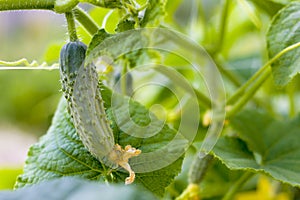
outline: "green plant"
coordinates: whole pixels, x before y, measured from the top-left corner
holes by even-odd
[[[158,197],[168,199],[230,199],[247,196],[246,190],[255,190],[260,174],[266,175],[277,185],[273,187],[275,195],[269,198],[276,199],[276,194],[283,194],[285,199],[295,199],[300,186],[300,149],[300,122],[298,105],[299,93],[298,79],[299,67],[300,28],[298,23],[300,6],[299,1],[234,1],[224,0],[222,6],[212,1],[202,1],[128,0],[78,1],[74,0],[20,1],[12,0],[8,3],[0,0],[0,10],[31,9],[45,9],[65,14],[68,24],[69,42],[61,49],[60,64],[62,90],[65,94],[66,100],[62,98],[47,134],[30,148],[24,171],[18,178],[15,186],[17,195],[19,188],[66,176],[74,176],[102,183],[107,182],[114,188],[116,183],[130,183],[148,190],[157,197],[149,195],[149,199]],[[94,20],[108,10],[96,8],[88,14],[78,6],[79,2],[91,4],[96,7],[103,7],[112,11],[101,19],[102,29]],[[77,32],[82,27],[92,36],[86,50],[84,43],[78,41]],[[0,62],[1,65],[12,66],[22,64],[33,66],[26,59],[14,62]],[[117,10],[119,15],[113,17],[115,21],[108,24],[108,17]],[[288,105],[288,112],[281,103],[280,98]],[[166,109],[150,107],[158,103]],[[252,72],[248,65],[254,65],[256,72]],[[80,23],[81,27],[76,27],[74,19]],[[153,85],[141,87],[145,82]],[[133,185],[129,190],[136,191]],[[171,30],[165,27],[170,27],[178,31]],[[204,114],[199,111],[205,110]],[[274,81],[269,81],[273,77]]]

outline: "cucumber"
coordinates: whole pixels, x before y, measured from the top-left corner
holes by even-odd
[[[62,86],[62,89],[68,102],[69,111],[72,117],[75,128],[84,145],[94,157],[95,157],[101,162],[109,166],[113,166],[115,163],[111,162],[110,159],[107,159],[108,154],[112,151],[115,143],[114,142],[113,132],[110,126],[110,124],[106,116],[105,110],[100,92],[100,88],[98,80],[98,75],[96,71],[96,67],[92,64],[84,67],[84,62],[86,50],[86,45],[81,42],[77,41],[67,43],[62,49],[60,55],[60,70]]]
[[[125,184],[131,184],[135,178],[135,174],[128,162],[129,159],[134,156],[138,156],[142,151],[128,145],[123,150],[120,145],[115,144],[113,132],[110,126],[110,122],[107,118],[103,102],[100,91],[101,91],[100,85],[98,79],[98,74],[96,70],[96,66],[92,63],[85,66],[86,45],[78,41],[67,43],[62,49],[60,55],[60,72],[63,91],[67,100],[69,113],[71,114],[76,131],[82,141],[83,144],[94,157],[104,164],[112,168],[122,167],[129,172],[129,176],[125,180]]]

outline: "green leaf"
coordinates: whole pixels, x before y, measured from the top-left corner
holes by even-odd
[[[281,51],[286,48],[300,41],[300,25],[299,21],[300,17],[300,2],[292,2],[282,9],[274,18],[267,34],[267,43],[268,47],[269,57],[272,58]],[[281,86],[285,86],[296,74],[300,72],[300,48],[297,48],[288,52],[282,56],[272,65],[272,69],[276,85]]]
[[[141,27],[146,27],[146,25],[155,26],[159,25],[160,23],[161,18],[165,15],[165,12],[166,0],[149,0],[148,3],[147,10],[146,8],[145,14],[142,21],[141,22]]]
[[[59,55],[61,47],[62,49],[63,44],[61,43],[51,43],[53,44],[49,44],[46,50],[46,51],[43,56],[43,59],[46,63],[51,64],[52,64],[58,61],[59,59]]]
[[[58,107],[51,126],[46,135],[41,138],[39,142],[32,146],[29,151],[28,156],[24,170],[24,174],[18,177],[16,186],[17,188],[64,176],[77,176],[85,179],[118,182],[124,183],[125,178],[128,176],[128,173],[119,169],[113,170],[110,176],[109,170],[91,155],[84,146],[76,133],[67,110],[66,100],[62,99]],[[119,130],[114,121],[110,106],[112,92],[105,87],[101,92],[108,112],[108,117],[112,122],[112,126],[114,133],[115,141],[123,147],[129,144],[137,148],[142,150],[142,154],[161,148],[171,141],[177,132],[165,125],[159,133],[149,138],[137,138],[130,136]],[[182,156],[174,162],[163,168],[158,170],[145,173],[136,173],[136,179],[134,184],[142,185],[157,195],[162,196],[164,192],[164,188],[169,185],[174,178],[181,170]],[[130,101],[131,118],[139,125],[145,125],[149,116],[149,111],[137,102]],[[123,96],[119,96],[121,102],[129,100],[122,100]],[[143,162],[139,162],[136,166],[139,167]],[[146,164],[151,161],[143,161]],[[135,169],[135,164],[131,166]]]
[[[135,186],[113,185],[99,184],[99,183],[72,177],[65,177],[43,182],[36,185],[23,188],[13,191],[4,191],[0,192],[0,199],[18,200],[33,199],[53,200],[58,199],[82,199],[95,200],[100,199],[104,200],[119,199],[129,200],[136,199],[148,200],[157,199],[150,193],[140,188]]]
[[[121,32],[134,29],[135,21],[126,19],[127,20],[123,20],[119,22],[115,31],[117,32]]]
[[[91,41],[88,46],[87,53],[87,55],[96,47],[107,38],[112,36],[112,35],[108,33],[103,29],[99,29],[98,31],[93,37]]]
[[[139,50],[134,50],[126,54],[119,58],[120,59],[129,63],[131,68],[133,68],[143,64],[152,59],[159,60],[160,58],[161,60],[160,55],[157,51],[148,49],[137,49]],[[118,34],[111,34],[107,33],[104,29],[100,29],[93,37],[88,47],[87,54],[88,55],[99,45],[106,39],[110,37],[118,37]],[[127,46],[133,46],[130,44],[136,43],[138,47],[140,44],[145,42],[143,38],[139,40],[137,44],[137,39],[135,36],[130,36],[130,32],[127,32],[128,36],[124,42],[123,40],[122,46],[118,46],[115,48],[121,49]],[[132,21],[126,20],[118,24],[118,28],[116,30],[117,32],[121,32],[130,30],[134,28],[134,22]],[[127,45],[124,44],[126,43]]]
[[[272,1],[273,0],[263,0],[265,1],[257,0],[251,0],[256,6],[264,11],[271,16],[275,15],[284,5],[280,3]]]
[[[231,122],[233,127],[238,133],[241,139],[225,137],[220,139],[214,150],[215,155],[231,169],[241,169],[245,170],[249,169],[263,172],[282,182],[290,184],[294,186],[300,186],[300,116],[291,120],[286,120],[280,121],[273,118],[267,114],[256,111],[246,111],[237,115]]]
[[[220,197],[225,195],[235,182],[239,180],[239,179],[243,174],[244,172],[240,170],[230,170],[223,164],[219,161],[217,159],[207,171],[203,180],[200,184],[200,194],[203,199],[215,197],[219,196]],[[239,191],[242,191],[251,189],[252,188],[256,186],[255,181],[252,180],[246,183],[243,187],[239,188]]]

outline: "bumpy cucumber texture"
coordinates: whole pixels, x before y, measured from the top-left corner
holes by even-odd
[[[135,178],[135,174],[128,162],[129,158],[140,155],[141,151],[129,145],[127,145],[124,150],[120,145],[116,144],[115,145],[113,132],[107,119],[103,102],[100,91],[100,87],[98,79],[98,74],[95,65],[92,63],[85,66],[84,63],[86,51],[86,46],[82,43],[78,41],[70,42],[62,48],[60,56],[60,71],[62,83],[62,89],[68,102],[69,111],[72,117],[75,128],[82,141],[84,146],[88,149],[91,154],[101,162],[110,167],[113,168],[120,166],[129,172],[129,176],[125,180],[125,184],[131,184]]]
[[[60,69],[62,84],[62,89],[68,102],[69,107],[69,111],[72,116],[74,125],[85,147],[89,150],[92,155],[102,162],[109,162],[109,160],[104,158],[113,150],[114,142],[113,133],[107,120],[98,82],[98,75],[93,64],[84,67],[84,62],[86,50],[86,45],[81,42],[77,41],[75,42],[69,42],[62,48],[60,56]],[[114,163],[105,163],[110,165]]]

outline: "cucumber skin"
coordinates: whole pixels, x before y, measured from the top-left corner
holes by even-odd
[[[61,50],[60,55],[60,67],[62,77],[69,76],[70,80],[75,80],[76,77],[71,77],[72,75],[77,76],[74,73],[78,72],[79,69],[84,62],[86,54],[87,46],[83,43],[79,41],[74,41],[76,42],[70,42],[64,45]]]
[[[96,71],[96,67],[92,64],[88,66],[84,66],[85,57],[87,48],[84,43],[78,41],[74,42],[70,42],[63,46],[60,55],[60,71],[62,86],[62,90],[68,103],[68,110],[71,115],[77,133],[80,137],[84,145],[94,157],[103,163],[112,167],[113,163],[107,159],[107,155],[112,151],[114,144],[114,140],[113,133],[108,120],[107,119],[100,91],[100,86],[98,80],[98,75]]]

